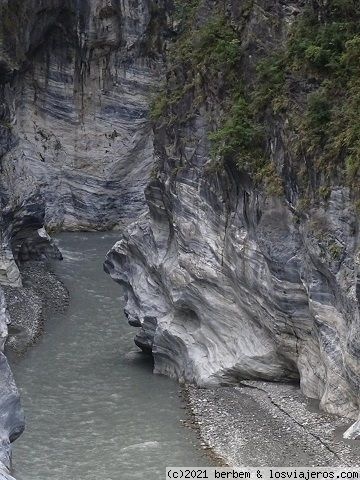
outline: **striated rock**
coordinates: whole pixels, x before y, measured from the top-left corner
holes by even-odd
[[[21,278],[18,267],[19,261],[41,258],[50,252],[45,239],[36,233],[46,225],[46,229],[89,230],[114,228],[135,218],[146,209],[144,190],[153,161],[153,134],[148,115],[149,106],[162,70],[162,56],[164,39],[169,33],[167,11],[172,9],[166,0],[156,1],[142,0],[121,2],[105,0],[67,0],[35,1],[1,0],[0,5],[0,152],[2,171],[0,182],[0,196],[2,205],[0,263],[0,283],[21,287]]]
[[[165,74],[166,39],[178,33],[172,30],[172,2],[165,0],[49,0],[0,0],[0,149],[1,165],[0,188],[0,283],[9,289],[23,285],[19,268],[24,261],[59,255],[44,229],[92,230],[128,227],[107,257],[105,268],[115,280],[125,286],[127,299],[125,311],[130,324],[139,328],[135,344],[154,356],[154,371],[200,385],[235,384],[244,379],[299,381],[302,391],[309,397],[319,399],[322,409],[357,419],[359,410],[359,399],[358,220],[347,186],[334,182],[328,199],[305,209],[299,200],[287,124],[264,114],[274,175],[281,176],[285,189],[284,196],[273,196],[228,161],[221,169],[214,168],[208,135],[215,127],[212,117],[220,116],[221,72],[214,79],[199,71],[180,102],[174,119],[160,119],[154,131],[149,118],[149,105]],[[251,2],[203,0],[198,21],[204,22],[220,2],[234,30],[242,32],[240,83],[251,86],[258,59],[269,55],[285,41],[289,26],[308,1],[294,0],[289,2],[257,0]],[[4,392],[13,391],[8,407],[9,425],[16,425],[16,393],[5,359],[3,365]],[[180,99],[176,81],[191,74],[189,65],[179,65],[166,80]],[[294,86],[296,102],[310,91],[307,85]],[[7,424],[3,434],[5,448],[13,436]],[[357,425],[347,435],[357,435]],[[204,91],[195,97],[200,84]]]
[[[0,196],[0,284],[5,285],[13,314],[11,347],[22,350],[39,334],[45,312],[41,299],[45,286],[31,272],[35,289],[26,283],[23,264],[28,261],[62,257],[46,232],[59,229],[78,230],[110,229],[136,217],[146,208],[143,191],[148,179],[153,157],[153,133],[148,118],[149,105],[162,68],[162,42],[168,28],[164,7],[167,1],[138,0],[134,1],[101,0],[0,0],[0,155],[1,161]],[[10,463],[10,443],[21,432],[23,425],[18,395],[5,357],[0,353],[0,413],[4,422],[0,422],[0,459],[4,465],[3,478],[9,478],[6,471]],[[8,331],[4,325],[4,341]]]
[[[19,393],[15,384],[7,359],[3,352],[5,343],[8,333],[8,328],[7,326],[10,321],[6,309],[4,293],[0,291],[0,336],[1,340],[0,351],[0,445],[0,478],[9,479],[14,478],[9,475],[9,471],[11,467],[11,443],[20,436],[24,429],[24,414],[20,402]]]
[[[44,222],[51,228],[80,229],[108,229],[129,218],[135,218],[145,207],[143,192],[152,162],[153,152],[152,131],[148,119],[148,106],[161,69],[161,38],[167,27],[162,1],[156,3],[144,0],[125,2],[93,0],[59,2],[54,0],[44,7],[43,3],[28,0],[20,9],[20,13],[8,12],[10,20],[22,24],[13,41],[22,51],[8,50],[2,61],[12,74],[11,79],[2,89],[6,108],[4,113],[8,139],[4,147],[2,184],[5,194],[18,205],[27,203],[31,195],[38,194],[38,209],[45,208]],[[29,14],[28,22],[23,24],[21,14]]]
[[[150,212],[130,227],[127,234],[108,254],[105,267],[115,280],[125,285],[127,293],[126,311],[132,322],[140,322],[142,326],[140,346],[147,349],[151,346],[155,362],[154,371],[199,384],[235,383],[240,379],[291,380],[299,378],[302,390],[308,397],[320,399],[322,408],[329,412],[356,418],[359,406],[358,388],[359,366],[357,355],[357,250],[351,227],[355,220],[347,190],[333,190],[324,226],[324,213],[319,209],[301,218],[291,206],[279,200],[270,199],[250,190],[229,172],[218,178],[209,180],[198,167],[185,169],[173,182],[151,182],[147,190]],[[334,259],[328,247],[337,241],[343,253]]]
[[[154,371],[203,386],[222,384],[235,384],[244,379],[299,381],[304,394],[319,401],[322,409],[354,419],[358,417],[360,398],[358,279],[359,260],[357,215],[348,188],[340,184],[333,184],[327,202],[321,200],[305,210],[299,200],[296,184],[291,176],[291,139],[287,137],[286,125],[270,124],[271,159],[275,166],[274,174],[283,175],[285,195],[281,197],[270,195],[228,161],[222,169],[211,168],[212,162],[208,134],[213,128],[209,121],[213,98],[210,93],[190,119],[183,121],[194,99],[190,92],[178,105],[178,121],[171,125],[160,121],[155,130],[156,164],[146,190],[147,211],[129,226],[120,240],[107,255],[105,270],[126,289],[126,313],[130,324],[141,326],[135,342],[144,350],[153,350]],[[244,29],[243,43],[245,79],[250,82],[258,50],[274,48],[274,43],[283,42],[288,26],[305,2],[293,2],[285,8],[282,1],[270,5],[257,1]],[[240,2],[229,2],[234,24],[239,21]],[[211,2],[204,2],[201,20],[211,13]],[[206,85],[209,92],[215,85]]]
[[[304,251],[299,252],[303,240],[289,210],[278,201],[264,200],[243,190],[234,196],[231,203],[234,209],[229,220],[222,191],[201,178],[188,178],[185,172],[176,182],[177,193],[169,217],[164,216],[165,202],[156,204],[159,198],[159,185],[154,182],[148,187],[147,194],[152,211],[151,217],[147,216],[132,226],[128,237],[116,244],[107,259],[106,267],[116,280],[128,286],[126,311],[142,323],[143,336],[147,333],[149,345],[152,338],[156,371],[168,373],[184,380],[204,384],[258,377],[269,380],[297,378],[303,368],[306,373],[301,379],[309,394],[315,396],[324,386],[315,376],[305,359],[310,352],[320,357],[314,337],[315,315],[326,314],[336,316],[336,310],[330,303],[318,305],[316,286],[320,296],[331,297],[319,278],[317,284],[306,284],[304,276],[311,264],[301,265]],[[154,319],[151,323],[144,318],[157,319],[157,326],[154,334]],[[161,191],[163,198],[172,192]],[[310,301],[308,291],[314,288]]]

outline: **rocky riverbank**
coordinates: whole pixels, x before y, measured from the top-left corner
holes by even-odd
[[[302,466],[359,466],[360,445],[357,441],[344,440],[341,435],[350,425],[349,420],[321,412],[317,409],[317,402],[305,398],[296,384],[278,384],[269,382],[247,381],[236,387],[221,387],[206,389],[186,387],[185,393],[189,407],[194,419],[194,424],[198,427],[203,444],[223,463],[230,466],[277,466],[281,467]]]
[[[11,443],[16,440],[25,428],[24,412],[21,406],[20,397],[7,358],[8,354],[22,354],[42,333],[45,320],[54,312],[64,310],[68,304],[69,295],[65,286],[51,270],[50,263],[43,261],[28,261],[21,266],[22,287],[3,286],[0,292],[0,318],[1,334],[0,369],[0,413],[2,419],[0,423],[0,480],[12,480],[11,472]],[[4,349],[7,356],[3,353]]]
[[[51,271],[51,267],[48,262],[38,261],[25,262],[21,269],[23,285],[21,288],[8,286],[3,287],[4,289],[9,316],[11,322],[9,326],[9,337],[6,346],[7,349],[19,353],[23,353],[28,346],[32,345],[41,334],[44,326],[44,322],[52,313],[62,311],[65,309],[69,301],[69,295],[67,289],[58,277]]]

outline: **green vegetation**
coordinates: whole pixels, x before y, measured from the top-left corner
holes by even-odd
[[[189,92],[196,93],[198,104],[201,103],[203,92],[201,88],[212,80],[214,84],[218,83],[217,76],[221,75],[221,81],[225,90],[229,89],[231,82],[235,80],[229,77],[234,74],[240,54],[240,42],[236,33],[227,20],[224,14],[216,13],[203,25],[194,25],[194,13],[198,2],[194,1],[187,4],[177,3],[178,7],[176,17],[180,19],[180,33],[179,38],[171,52],[170,57],[171,68],[168,73],[168,82],[161,94],[155,98],[151,110],[151,114],[154,119],[158,119],[166,115],[171,117],[171,108],[176,106],[185,96]],[[179,71],[184,73],[183,78],[179,78]]]
[[[330,255],[334,261],[340,260],[341,256],[343,253],[343,249],[341,245],[335,242],[333,242],[328,246],[328,250],[330,254]]]
[[[286,96],[282,94],[284,87],[286,78],[285,69],[285,61],[283,53],[279,53],[265,58],[257,64],[257,85],[252,94],[253,106],[256,111],[260,113],[267,109],[270,105],[275,113],[278,113],[286,107],[287,101]]]
[[[252,114],[249,103],[246,99],[244,94],[239,93],[232,98],[232,105],[225,118],[222,127],[208,136],[213,143],[213,151],[215,155],[223,158],[230,157],[234,158],[239,168],[246,171],[253,172],[262,168],[264,163],[264,134],[263,129],[255,120]]]
[[[290,42],[290,53],[294,57],[293,64],[289,66],[297,69],[301,65],[302,74],[315,77],[319,84],[318,88],[308,96],[308,104],[303,125],[304,135],[303,142],[310,145],[310,153],[319,155],[318,167],[325,169],[342,167],[341,161],[345,160],[352,174],[357,174],[360,166],[360,135],[359,122],[355,120],[358,114],[356,112],[360,99],[359,77],[360,69],[359,57],[360,36],[360,7],[349,1],[332,1],[329,6],[323,18],[319,20],[314,11],[311,15],[305,15],[299,23]]]
[[[258,109],[269,108],[273,115],[282,114],[287,118],[297,139],[293,151],[303,158],[310,157],[315,160],[314,167],[329,182],[333,175],[342,176],[344,171],[351,186],[356,189],[360,173],[360,123],[359,118],[360,94],[360,3],[352,0],[329,0],[326,5],[320,6],[313,2],[294,24],[288,44],[284,50],[279,52],[270,59],[263,61],[258,68],[259,77],[258,84],[254,97]],[[304,107],[300,108],[291,90],[296,84],[299,92],[306,100]],[[301,84],[311,88],[311,92],[301,91]],[[324,193],[328,187],[323,187],[320,197],[327,197]]]
[[[198,105],[207,105],[208,98],[215,107],[209,114],[211,122],[219,124],[219,128],[209,134],[217,170],[221,159],[233,159],[242,171],[250,173],[255,181],[263,181],[271,193],[280,193],[282,189],[281,181],[271,160],[267,144],[272,135],[267,128],[272,117],[286,129],[293,164],[303,194],[309,189],[311,168],[319,182],[318,197],[324,200],[329,198],[332,178],[347,180],[355,191],[360,188],[360,3],[356,0],[334,0],[309,2],[307,8],[295,21],[291,28],[288,42],[278,51],[258,62],[254,82],[251,87],[242,76],[242,58],[241,29],[235,30],[221,8],[204,23],[199,23],[196,13],[200,0],[185,3],[177,0],[176,18],[179,23],[179,36],[171,53],[167,84],[152,106],[152,118],[168,125],[188,121],[197,111]],[[247,11],[252,9],[249,0]]]
[[[238,73],[241,57],[241,44],[238,32],[234,30],[225,14],[220,10],[215,12],[205,23],[197,24],[195,14],[199,1],[196,0],[187,4],[178,2],[176,16],[180,24],[180,35],[170,55],[171,67],[168,72],[168,81],[164,88],[154,101],[151,110],[151,118],[169,126],[176,122],[177,124],[188,121],[196,112],[197,108],[212,94],[213,103],[219,103],[220,111],[224,112],[220,128],[208,135],[212,143],[213,163],[216,169],[208,169],[211,171],[219,169],[219,159],[232,158],[240,169],[247,171],[258,181],[271,172],[271,176],[276,182],[268,188],[274,192],[279,190],[278,178],[265,160],[265,148],[264,131],[253,114],[252,101],[241,87],[241,77]],[[189,100],[182,116],[180,104],[185,102],[188,95]],[[212,92],[207,91],[211,85]]]
[[[174,0],[174,5],[175,9],[174,14],[175,21],[180,22],[180,31],[185,32],[183,31],[188,30],[189,25],[190,25],[192,20],[196,14],[196,11],[199,5],[200,0],[189,0],[185,2],[182,0]]]
[[[168,100],[164,94],[162,93],[157,96],[153,101],[151,105],[150,111],[150,115],[153,120],[158,120],[164,115],[165,115],[168,103]]]

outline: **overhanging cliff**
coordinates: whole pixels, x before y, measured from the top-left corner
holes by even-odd
[[[359,407],[358,219],[356,177],[356,131],[352,128],[349,89],[356,95],[356,57],[352,49],[356,42],[358,9],[353,2],[267,1],[231,1],[192,1],[185,7],[178,1],[177,18],[178,35],[167,63],[167,76],[164,88],[153,108],[156,160],[145,194],[149,210],[133,223],[108,255],[106,268],[115,280],[125,285],[127,294],[126,312],[132,325],[141,327],[135,342],[154,356],[156,371],[202,385],[239,382],[243,379],[298,380],[305,395],[317,399],[326,411],[357,419]],[[339,126],[340,117],[347,134],[345,139]]]

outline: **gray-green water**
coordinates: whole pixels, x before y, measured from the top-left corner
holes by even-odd
[[[205,465],[210,463],[199,450],[194,432],[182,426],[181,422],[186,416],[176,383],[164,377],[152,375],[148,358],[139,353],[133,343],[134,330],[128,326],[122,312],[120,289],[101,269],[105,254],[118,237],[114,234],[95,234],[73,233],[60,235],[57,240],[65,259],[56,265],[55,269],[70,291],[71,299],[70,307],[64,315],[55,316],[47,322],[45,334],[36,346],[29,350],[23,358],[12,363],[15,377],[20,390],[27,421],[26,431],[14,445],[14,458],[15,475],[18,480],[129,480],[134,479],[159,480],[165,477],[165,467],[171,465]]]

